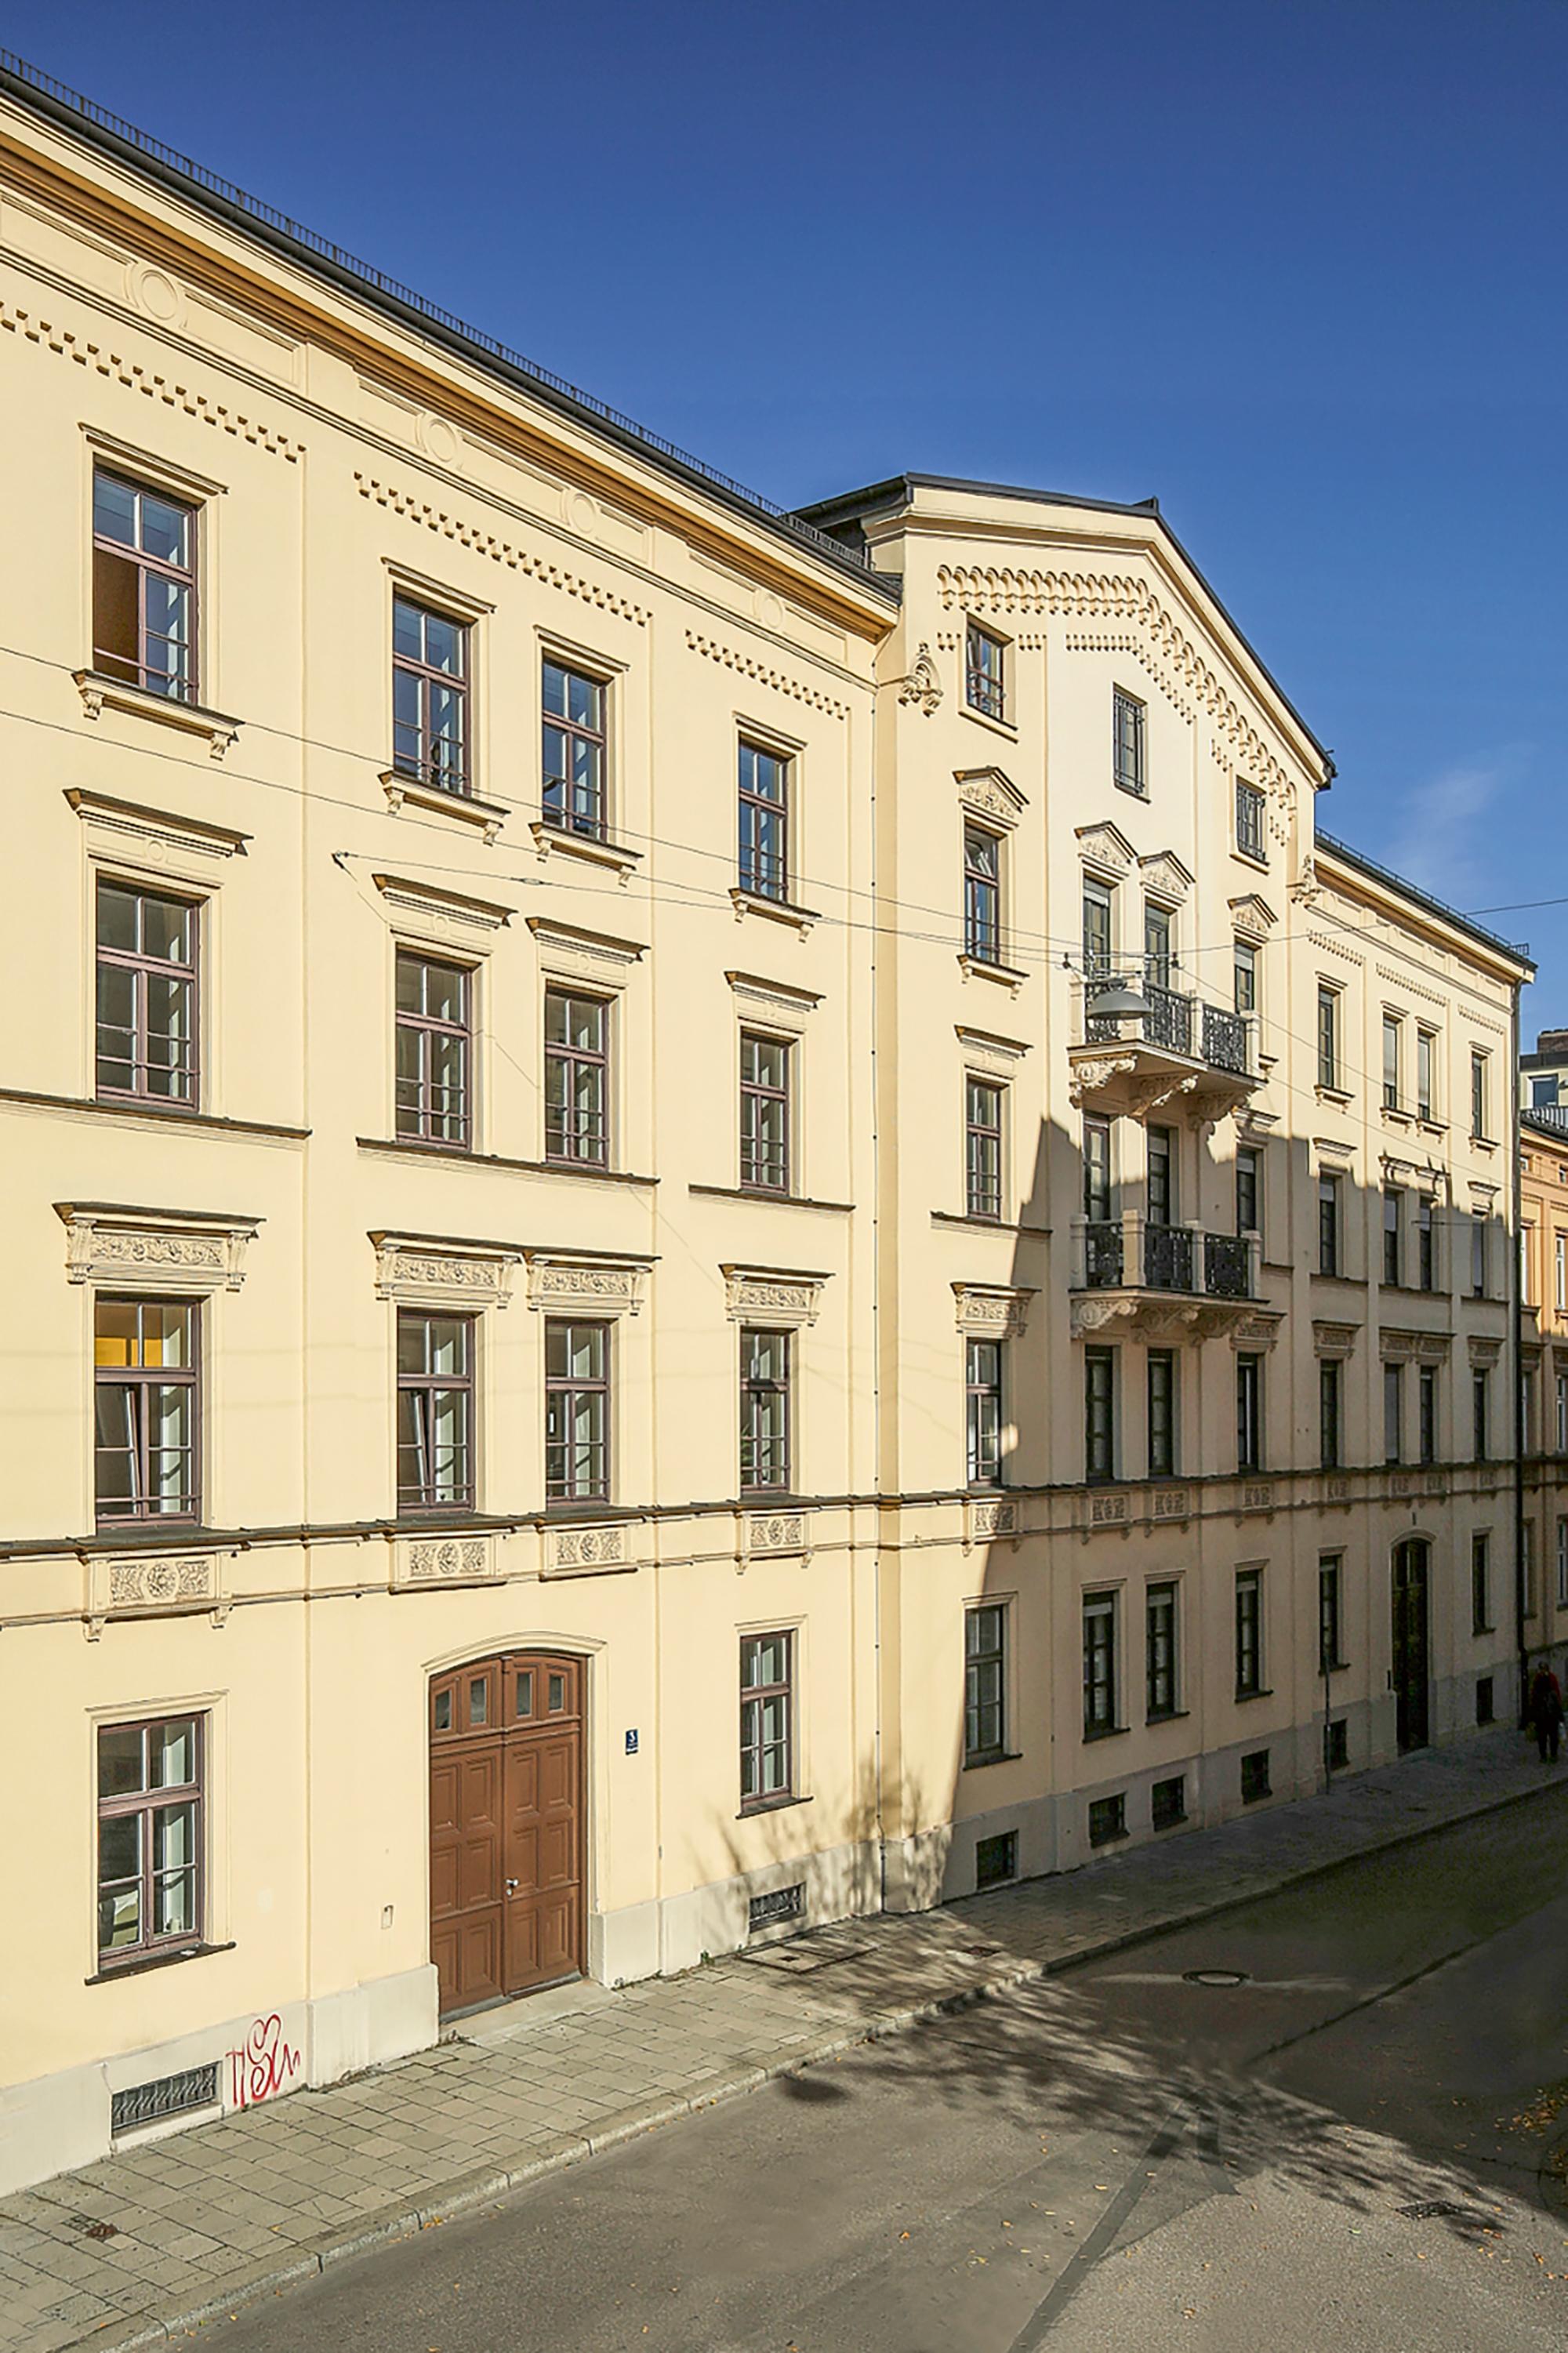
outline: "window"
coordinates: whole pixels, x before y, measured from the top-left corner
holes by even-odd
[[[550,988],[545,997],[545,1155],[552,1161],[605,1166],[608,1160],[608,1006],[599,998]]]
[[[1481,1051],[1472,1050],[1470,1060],[1470,1132],[1472,1138],[1485,1140],[1488,1136],[1489,1056]]]
[[[965,1610],[965,1673],[964,1762],[970,1765],[998,1759],[1005,1751],[1006,1610],[1005,1605],[983,1604]]]
[[[1520,1416],[1519,1444],[1521,1452],[1532,1453],[1536,1451],[1537,1406],[1538,1378],[1536,1368],[1532,1366],[1522,1369],[1520,1385]]]
[[[1239,852],[1260,861],[1266,859],[1264,825],[1265,794],[1248,782],[1237,779],[1236,786],[1236,831],[1237,848]]]
[[[793,1725],[793,1635],[785,1630],[741,1638],[741,1792],[742,1811],[784,1801],[794,1795]]]
[[[1486,1370],[1477,1369],[1472,1374],[1473,1451],[1476,1461],[1486,1461],[1489,1456],[1489,1378]]]
[[[199,1310],[191,1303],[99,1295],[95,1303],[95,1496],[99,1525],[198,1519],[200,1509],[197,1377]]]
[[[470,791],[468,704],[468,629],[463,624],[399,596],[393,604],[394,769],[441,789],[463,795]]]
[[[1568,1452],[1568,1375],[1560,1373],[1556,1376],[1555,1395],[1555,1451],[1560,1454]]]
[[[1559,1515],[1556,1522],[1556,1606],[1559,1610],[1568,1609],[1568,1517]]]
[[[1110,887],[1090,877],[1084,882],[1082,902],[1083,958],[1086,989],[1090,996],[1111,982],[1113,976],[1113,905]]]
[[[1402,1444],[1403,1367],[1395,1363],[1384,1363],[1383,1375],[1384,1389],[1384,1461],[1395,1465],[1402,1461],[1403,1450]]]
[[[468,1146],[470,1142],[471,976],[466,968],[415,954],[400,952],[395,960],[395,1129],[399,1138]]]
[[[1383,1282],[1395,1287],[1400,1284],[1402,1271],[1402,1233],[1403,1195],[1399,1187],[1386,1187],[1383,1195],[1384,1235]]]
[[[1001,954],[1000,925],[1000,875],[1001,844],[998,837],[977,826],[965,826],[963,836],[964,880],[964,952],[980,962],[999,963]]]
[[[604,682],[546,657],[542,665],[542,814],[547,823],[595,839],[604,839],[607,829],[605,783],[605,688]]]
[[[1238,1699],[1261,1694],[1262,1689],[1261,1626],[1261,1571],[1248,1568],[1236,1573],[1236,1687]]]
[[[978,1840],[976,1843],[975,1886],[977,1893],[1016,1879],[1017,1875],[1017,1831],[1009,1831]]]
[[[194,703],[197,694],[195,565],[195,509],[102,470],[95,471],[93,490],[93,668],[108,677],[169,699]]]
[[[1147,1359],[1147,1401],[1149,1475],[1152,1478],[1173,1476],[1176,1469],[1176,1356],[1169,1350],[1149,1350]]]
[[[1083,1129],[1084,1216],[1092,1224],[1105,1224],[1111,1219],[1110,1128],[1108,1122],[1086,1117]]]
[[[1186,1819],[1184,1798],[1184,1776],[1179,1775],[1153,1783],[1152,1789],[1152,1827],[1156,1831],[1176,1826]]]
[[[1339,994],[1333,989],[1321,985],[1318,993],[1317,1054],[1319,1087],[1336,1092],[1340,1089],[1339,1024]]]
[[[1108,1347],[1089,1347],[1085,1350],[1086,1477],[1089,1482],[1110,1480],[1114,1475],[1115,1439],[1114,1394],[1115,1374],[1115,1350]]]
[[[1568,1314],[1568,1234],[1559,1230],[1554,1233],[1554,1301],[1557,1314]]]
[[[966,628],[965,695],[969,707],[994,720],[1005,720],[1005,648],[1003,642],[971,621]]]
[[[1125,1792],[1090,1800],[1088,1810],[1089,1842],[1091,1848],[1116,1841],[1127,1835]]]
[[[1245,1354],[1237,1357],[1237,1469],[1242,1472],[1258,1472],[1262,1466],[1262,1359],[1256,1354]]]
[[[742,889],[757,895],[783,902],[789,896],[788,823],[791,764],[788,759],[742,738],[738,749],[739,835],[739,881]]]
[[[1145,765],[1145,705],[1139,700],[1116,688],[1113,694],[1113,779],[1118,788],[1141,797],[1146,797]]]
[[[198,1076],[197,987],[198,908],[188,902],[101,879],[97,885],[97,1007],[96,1084],[99,1096],[195,1105]]]
[[[1257,947],[1237,938],[1234,944],[1234,1001],[1236,1012],[1245,1015],[1256,1013],[1258,1002],[1258,966]]]
[[[1489,1575],[1489,1535],[1482,1531],[1472,1535],[1471,1566],[1472,1632],[1481,1634],[1491,1630]]]
[[[1267,1749],[1243,1755],[1240,1763],[1241,1797],[1244,1802],[1253,1802],[1270,1796],[1269,1753]]]
[[[785,1041],[752,1031],[741,1032],[740,1133],[741,1136],[741,1186],[745,1190],[786,1193],[790,1187],[791,1046]]]
[[[1146,1713],[1151,1721],[1174,1715],[1179,1704],[1177,1607],[1177,1586],[1173,1582],[1162,1582],[1146,1588]]]
[[[465,1510],[473,1508],[473,1320],[400,1309],[398,1315],[398,1503],[400,1513]]]
[[[1416,1032],[1416,1106],[1418,1116],[1425,1121],[1433,1120],[1435,1108],[1434,1076],[1436,1033],[1422,1027]]]
[[[1495,1720],[1494,1680],[1491,1675],[1478,1677],[1476,1687],[1476,1721],[1478,1725],[1489,1725]]]
[[[1094,1738],[1117,1730],[1116,1674],[1116,1596],[1111,1593],[1086,1594],[1083,1603],[1083,1683],[1085,1738]]]
[[[1521,1529],[1521,1567],[1524,1615],[1533,1619],[1538,1613],[1538,1599],[1536,1586],[1536,1565],[1535,1525],[1527,1520]]]
[[[741,1335],[742,1388],[741,1394],[741,1484],[743,1492],[787,1492],[791,1484],[790,1410],[791,1338],[787,1332],[742,1329]]]
[[[1171,989],[1173,967],[1172,916],[1168,909],[1146,902],[1144,911],[1144,976],[1147,987],[1164,990]]]
[[[545,1328],[546,1381],[546,1496],[548,1502],[604,1502],[609,1493],[609,1327],[603,1322],[549,1320]]]
[[[1421,1291],[1431,1292],[1436,1286],[1436,1240],[1434,1206],[1430,1197],[1422,1194],[1417,1202],[1417,1285]]]
[[[1487,1284],[1487,1244],[1486,1223],[1483,1213],[1478,1212],[1471,1216],[1471,1289],[1473,1297],[1485,1296]]]
[[[1519,1273],[1521,1299],[1524,1305],[1533,1307],[1540,1304],[1535,1289],[1535,1227],[1531,1221],[1521,1221],[1519,1231]]]
[[[997,1221],[1002,1216],[1002,1128],[1004,1089],[998,1084],[968,1076],[965,1082],[965,1212],[972,1218]]]
[[[1147,1129],[1147,1215],[1150,1225],[1168,1228],[1173,1224],[1175,1214],[1175,1155],[1173,1133],[1169,1127],[1152,1125]]]
[[[968,1482],[972,1485],[991,1486],[1001,1482],[1002,1382],[1002,1343],[970,1339],[966,1344],[966,1455]]]
[[[1323,1470],[1338,1469],[1342,1459],[1342,1366],[1337,1358],[1324,1358],[1320,1363],[1320,1461]]]
[[[1326,1772],[1347,1768],[1349,1761],[1348,1718],[1330,1719],[1324,1727],[1324,1763]]]
[[[1261,1227],[1260,1200],[1261,1150],[1253,1146],[1240,1146],[1237,1151],[1236,1166],[1236,1215],[1237,1235],[1245,1235],[1258,1232]]]
[[[191,1715],[100,1727],[98,1735],[98,1950],[100,1968],[200,1944],[204,1919],[204,1717]]]
[[[1318,1271],[1324,1275],[1336,1276],[1340,1273],[1340,1208],[1342,1179],[1336,1175],[1320,1175],[1318,1189]]]
[[[1320,1558],[1319,1579],[1319,1672],[1326,1675],[1345,1666],[1342,1644],[1342,1565],[1339,1556],[1324,1556]]]
[[[1436,1366],[1421,1366],[1418,1372],[1418,1460],[1424,1465],[1430,1465],[1436,1460],[1437,1377]]]
[[[1557,1106],[1560,1099],[1560,1079],[1556,1076],[1534,1077],[1531,1082],[1531,1108],[1545,1108]]]
[[[1401,1106],[1400,1085],[1401,1035],[1402,1024],[1396,1017],[1384,1015],[1383,1022],[1383,1103],[1385,1109],[1398,1110]]]

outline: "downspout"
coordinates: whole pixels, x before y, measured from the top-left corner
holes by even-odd
[[[1527,1721],[1529,1666],[1526,1630],[1523,1345],[1522,1219],[1522,1151],[1519,1096],[1521,997],[1522,983],[1513,983],[1510,1025],[1510,1126],[1512,1137],[1512,1238],[1510,1263],[1514,1440],[1515,1628],[1519,1678],[1518,1716],[1521,1729]]]

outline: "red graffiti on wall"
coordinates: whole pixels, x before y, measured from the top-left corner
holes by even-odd
[[[301,2065],[301,2053],[284,2040],[279,2013],[255,2020],[241,2047],[228,2051],[231,2077],[231,2105],[243,2110],[279,2093]]]

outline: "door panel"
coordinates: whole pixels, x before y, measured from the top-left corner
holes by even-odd
[[[1429,1656],[1428,1599],[1429,1545],[1423,1539],[1406,1539],[1394,1548],[1392,1579],[1392,1680],[1395,1694],[1397,1745],[1401,1752],[1427,1745],[1429,1735]]]

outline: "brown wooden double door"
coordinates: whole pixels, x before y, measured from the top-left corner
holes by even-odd
[[[511,1653],[471,1662],[437,1677],[430,1685],[431,1953],[438,1972],[440,2011],[447,2014],[580,1975],[584,1966],[584,1662],[579,1659],[535,1653]]]

